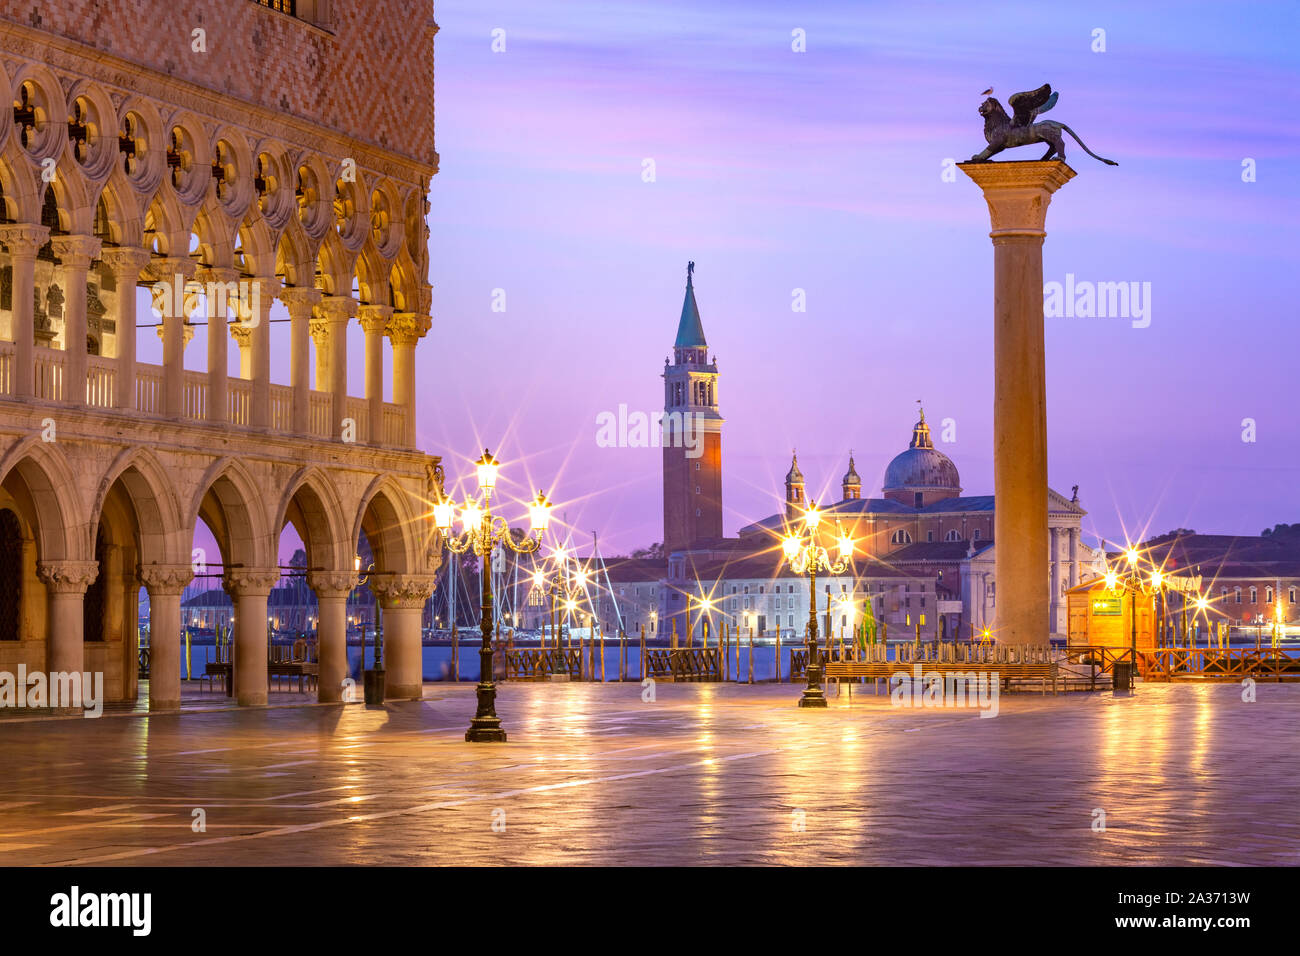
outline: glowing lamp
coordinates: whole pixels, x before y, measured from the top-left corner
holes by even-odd
[[[1106,588],[1112,590],[1117,586],[1118,576],[1116,572],[1108,570],[1104,577]]]
[[[490,493],[495,487],[500,465],[486,448],[483,454],[476,463],[476,474],[480,489]]]
[[[550,510],[552,506],[543,493],[539,491],[535,500],[529,507],[530,524],[533,531],[539,534],[545,531],[549,523]]]
[[[436,528],[442,532],[450,532],[455,521],[455,510],[454,505],[450,499],[441,499],[432,508]]]
[[[805,514],[805,527],[810,533],[815,532],[819,525],[821,520],[821,514],[815,503],[812,503]]]
[[[476,529],[481,521],[483,513],[482,509],[473,501],[466,501],[461,511],[461,519],[463,530],[468,532]]]
[[[849,537],[842,534],[839,540],[840,561],[847,562],[852,558],[854,551],[854,541]]]
[[[541,588],[545,585],[545,578],[543,572],[539,570],[533,572],[532,579],[533,583],[536,587]]]
[[[1126,550],[1126,559],[1130,565],[1134,565],[1137,563],[1139,556],[1137,550],[1131,547]]]
[[[1163,581],[1163,576],[1160,571],[1156,570],[1151,573],[1150,579],[1152,587],[1160,587]]]
[[[799,551],[799,541],[794,535],[788,535],[782,539],[782,549],[787,560],[793,561]]]

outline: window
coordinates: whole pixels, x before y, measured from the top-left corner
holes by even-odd
[[[1273,588],[1270,586],[1266,588],[1266,593],[1265,604],[1273,604]]]
[[[919,509],[923,506],[923,493],[917,491],[914,495],[914,499],[915,507]]]
[[[945,534],[945,541],[952,542],[956,542],[961,540],[960,532],[955,529],[952,529]]]
[[[794,622],[794,618],[792,614],[788,616],[788,626],[793,627]]]
[[[908,544],[912,543],[912,538],[909,532],[903,529],[897,529],[891,537],[891,543],[896,544]]]
[[[1242,604],[1242,595],[1240,587],[1235,587],[1234,590],[1235,604]]]
[[[1296,587],[1290,587],[1288,591],[1288,602],[1293,604],[1296,603]]]
[[[1249,590],[1250,594],[1250,602],[1252,605],[1257,603],[1257,599],[1258,595],[1257,588],[1252,586]]]
[[[981,529],[975,528],[972,534],[972,540],[981,540]]]

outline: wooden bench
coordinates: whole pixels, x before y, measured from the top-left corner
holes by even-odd
[[[1012,680],[1040,680],[1042,693],[1046,693],[1047,682],[1051,681],[1052,691],[1056,695],[1059,670],[1057,662],[959,661],[831,661],[824,664],[824,677],[829,681],[887,680],[898,672],[912,677],[914,664],[920,664],[923,673],[959,673],[996,674],[1004,687]]]

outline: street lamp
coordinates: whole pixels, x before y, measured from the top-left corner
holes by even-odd
[[[529,508],[532,536],[516,542],[505,519],[491,514],[491,500],[500,465],[487,449],[474,465],[484,504],[468,498],[460,510],[462,534],[452,535],[455,508],[448,499],[440,500],[433,508],[435,523],[449,549],[456,555],[471,551],[481,559],[481,619],[480,678],[477,688],[477,711],[465,736],[468,742],[505,742],[507,738],[495,709],[495,685],[493,681],[491,640],[493,599],[489,558],[496,546],[503,545],[518,553],[537,552],[549,521],[550,504],[540,490]]]
[[[854,551],[854,542],[837,522],[839,559],[832,559],[826,547],[821,544],[819,532],[823,519],[814,502],[805,513],[802,528],[788,529],[782,541],[782,548],[785,559],[796,574],[807,574],[809,582],[809,618],[807,628],[807,683],[799,702],[800,707],[826,707],[827,703],[821,684],[822,671],[819,660],[817,612],[816,575],[819,568],[833,574],[840,574],[850,566]]]

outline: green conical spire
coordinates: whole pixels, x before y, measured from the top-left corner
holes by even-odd
[[[695,262],[691,261],[688,265],[688,276],[684,300],[674,348],[703,348],[707,347],[697,304],[695,298],[692,279]]]

